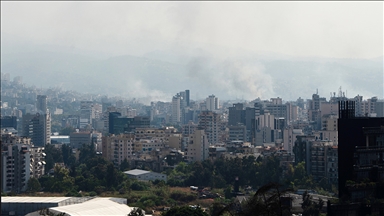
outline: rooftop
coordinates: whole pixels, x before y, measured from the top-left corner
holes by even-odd
[[[150,171],[142,170],[138,169],[134,169],[132,170],[126,171],[123,173],[130,175],[140,175],[148,173],[150,173]]]
[[[115,202],[115,201],[110,198],[94,198],[94,199],[78,204],[69,205],[65,206],[50,208],[51,211],[55,213],[60,213],[65,212],[66,215],[76,216],[85,215],[119,215],[124,216],[128,214],[133,209],[125,204]]]
[[[71,199],[71,197],[35,197],[17,196],[3,196],[5,197],[1,197],[1,203],[42,203],[56,203],[69,199]]]

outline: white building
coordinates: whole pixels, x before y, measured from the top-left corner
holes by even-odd
[[[180,107],[181,99],[179,95],[177,95],[172,98],[172,112],[171,123],[177,124],[178,123],[181,121],[181,111]]]
[[[11,197],[1,197],[1,211],[7,215],[24,215],[31,216],[40,215],[40,210],[44,209],[48,209],[49,213],[53,213],[55,215],[61,214],[66,215],[74,215],[78,216],[93,215],[106,215],[125,216],[135,209],[135,207],[131,207],[127,205],[127,200],[123,198],[107,197],[28,197],[15,196]]]
[[[213,95],[211,95],[207,98],[206,99],[206,109],[210,111],[218,110],[219,108],[219,99]]]
[[[142,170],[138,169],[134,169],[134,170],[125,171],[124,173],[128,175],[129,178],[131,178],[144,181],[149,181],[162,180],[166,182],[167,180],[167,175],[150,171]]]

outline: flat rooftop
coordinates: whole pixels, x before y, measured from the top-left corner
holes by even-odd
[[[68,199],[70,199],[73,197],[35,197],[17,196],[3,196],[5,197],[1,197],[1,203],[58,203]]]
[[[130,175],[140,175],[148,173],[150,173],[150,171],[142,170],[138,169],[134,169],[132,170],[126,171],[123,173]]]
[[[76,204],[50,208],[53,213],[61,213],[65,212],[66,215],[76,216],[95,215],[118,215],[125,216],[130,213],[134,209],[127,205],[118,203],[114,201],[110,198],[95,198],[88,201],[78,204]]]

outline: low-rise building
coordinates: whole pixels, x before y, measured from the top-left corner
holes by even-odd
[[[167,175],[150,171],[143,170],[137,169],[132,169],[134,170],[125,171],[124,173],[128,175],[129,178],[131,178],[144,181],[149,181],[162,180],[166,182],[167,180]]]

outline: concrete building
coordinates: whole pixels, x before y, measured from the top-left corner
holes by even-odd
[[[182,127],[182,134],[186,136],[187,136],[194,133],[194,132],[197,128],[199,126],[191,121],[189,122],[187,123],[189,124],[184,124]]]
[[[85,145],[92,144],[92,135],[90,131],[76,131],[78,132],[74,132],[70,133],[70,143],[71,147],[76,148],[81,148],[85,143]]]
[[[337,115],[333,115],[329,114],[330,115],[323,115],[321,119],[322,124],[321,125],[321,130],[326,131],[337,131]]]
[[[112,134],[112,135],[102,137],[102,156],[106,159],[114,162],[115,165],[120,165],[123,160],[124,162],[124,159],[130,160],[133,158],[134,146],[134,141],[135,137],[134,134],[122,134],[116,135]]]
[[[219,114],[212,111],[202,111],[199,115],[199,121],[198,126],[199,128],[204,130],[206,135],[208,139],[208,143],[215,144],[219,142],[220,122],[220,116]]]
[[[15,129],[16,130],[18,129],[17,124],[18,126],[17,122],[18,124],[17,117],[15,116],[1,116],[0,123],[0,127],[2,128],[6,128],[11,127]]]
[[[80,128],[84,128],[91,127],[92,125],[92,121],[95,117],[95,110],[92,101],[81,101],[80,106],[79,125]]]
[[[130,178],[131,178],[143,181],[149,181],[162,180],[166,182],[167,180],[167,175],[150,171],[143,170],[137,169],[132,169],[134,170],[125,171],[124,173]]]
[[[47,96],[45,95],[37,95],[36,107],[38,112],[47,113],[48,109],[47,108]]]
[[[28,113],[24,115],[23,114],[22,126],[22,136],[23,136],[31,137],[33,142],[35,146],[44,146],[48,143],[50,142],[51,128],[51,117],[49,113],[45,114],[39,113],[34,114]]]
[[[242,125],[237,125],[239,126],[228,126],[229,132],[229,141],[241,141],[246,142],[247,140],[247,133],[246,126]]]
[[[9,134],[2,134],[1,141],[2,152],[1,157],[1,173],[2,183],[1,187],[3,192],[10,192],[12,191],[18,193],[26,191],[27,185],[28,180],[32,177],[36,178],[40,178],[44,173],[45,162],[44,159],[45,158],[44,147],[34,147],[32,143],[30,138],[24,137],[19,137]]]
[[[310,163],[310,170],[307,170],[307,173],[311,174],[315,181],[319,182],[326,178],[327,183],[338,183],[337,172],[338,166],[337,159],[338,161],[337,150],[337,145],[330,141],[324,141],[319,140],[311,142],[310,153],[310,161],[305,163]]]
[[[172,98],[172,108],[171,123],[176,124],[180,123],[181,121],[181,112],[180,105],[181,99],[179,95],[177,95]]]
[[[209,144],[207,136],[205,134],[204,130],[195,130],[194,134],[189,136],[189,141],[185,154],[186,157],[188,162],[202,161],[208,159],[209,155]]]
[[[146,128],[150,127],[150,121],[149,117],[145,116],[136,116],[132,118],[124,117],[121,116],[121,113],[117,112],[110,112],[109,115],[109,133],[112,134],[117,134],[133,132],[138,128]]]
[[[244,116],[245,114],[243,110],[243,104],[241,103],[236,103],[238,104],[233,104],[233,106],[228,108],[229,112],[228,119],[228,124],[229,126],[233,125],[234,126],[240,123],[244,124]]]
[[[384,101],[377,101],[375,104],[375,109],[376,117],[384,117]]]
[[[210,111],[214,111],[219,109],[219,99],[213,95],[210,95],[210,97],[209,95],[207,99],[206,97],[206,109]]]
[[[283,130],[283,146],[285,151],[286,149],[287,153],[293,154],[293,150],[294,144],[297,138],[297,136],[304,135],[304,134],[302,131],[302,129],[295,129],[292,127],[290,127]]]
[[[218,146],[210,146],[209,149],[209,159],[213,161],[214,161],[222,157],[227,151],[226,147]]]

